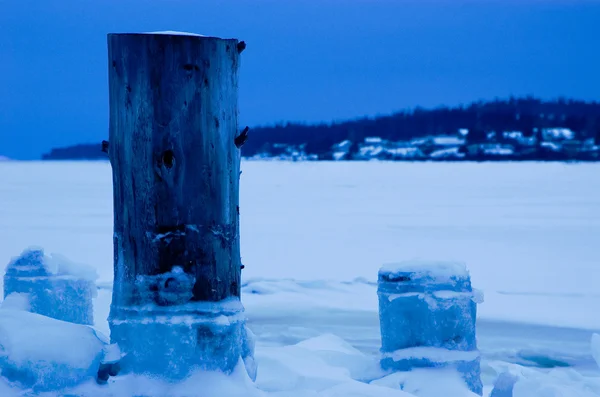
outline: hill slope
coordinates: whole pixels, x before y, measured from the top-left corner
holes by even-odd
[[[333,154],[332,146],[347,140],[354,144],[350,151],[356,151],[359,143],[370,137],[379,137],[386,141],[404,142],[421,137],[439,135],[454,135],[461,129],[469,129],[468,142],[485,142],[488,132],[520,131],[525,136],[531,136],[545,128],[564,128],[572,130],[576,135],[571,138],[583,141],[587,138],[600,139],[600,103],[561,99],[548,101],[532,98],[511,98],[506,100],[482,101],[463,106],[428,109],[418,108],[380,117],[360,119],[336,123],[312,125],[293,123],[282,125],[258,127],[250,130],[250,138],[241,150],[244,157],[276,155],[283,147],[301,147],[304,153],[320,159],[331,159]],[[101,159],[106,157],[99,144],[83,145],[54,149],[41,158],[49,160],[78,159]]]

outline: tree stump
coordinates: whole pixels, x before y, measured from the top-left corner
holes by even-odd
[[[111,337],[126,355],[122,363],[124,371],[151,373],[170,378],[183,378],[194,368],[230,372],[238,362],[243,350],[244,319],[240,296],[239,190],[240,150],[234,141],[238,135],[238,68],[241,49],[238,40],[169,32],[142,34],[108,34],[110,116],[109,155],[113,174],[114,218],[114,286],[110,317]]]

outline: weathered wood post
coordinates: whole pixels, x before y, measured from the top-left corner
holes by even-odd
[[[110,317],[111,337],[126,355],[122,362],[124,371],[155,374],[174,379],[184,377],[194,368],[230,372],[243,356],[244,319],[240,296],[239,186],[241,140],[238,125],[238,70],[240,54],[246,44],[237,40],[170,32],[142,34],[108,34],[110,121],[109,141],[106,145],[112,167],[114,196],[114,286]]]

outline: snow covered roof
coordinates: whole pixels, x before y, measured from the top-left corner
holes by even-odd
[[[429,138],[417,138],[410,141],[410,143],[411,145],[418,146],[426,144],[432,140]]]
[[[344,158],[347,154],[347,152],[334,152],[332,156],[335,161],[339,161],[344,159]]]
[[[523,137],[523,132],[519,131],[504,131],[503,133],[503,137],[507,139],[519,139]]]
[[[415,147],[398,147],[396,148],[391,148],[387,149],[387,152],[394,155],[399,156],[408,157],[412,157],[417,156],[422,154],[420,149],[419,149]]]
[[[546,128],[542,130],[543,136],[547,139],[559,139],[570,140],[575,138],[575,132],[568,128]]]
[[[352,141],[348,140],[345,140],[343,141],[333,145],[332,148],[335,151],[345,151],[349,150],[350,146],[352,145]]]
[[[441,135],[443,136],[434,136],[433,138],[433,142],[435,145],[444,146],[457,146],[464,145],[466,140],[457,136],[445,136]]]
[[[506,146],[497,145],[495,146],[485,146],[481,149],[483,149],[483,153],[489,155],[498,155],[502,156],[502,155],[506,156],[515,154],[514,153],[514,148]]]
[[[465,153],[460,153],[458,147],[450,147],[452,148],[438,150],[431,153],[430,156],[432,158],[460,158],[465,157]]]
[[[365,146],[360,148],[358,153],[362,156],[376,156],[380,154],[384,151],[384,147],[371,145],[369,146]]]
[[[382,138],[378,137],[366,137],[364,140],[365,143],[381,143],[383,141]]]
[[[552,142],[543,142],[542,141],[541,146],[557,152],[561,151],[562,146],[559,144]]]

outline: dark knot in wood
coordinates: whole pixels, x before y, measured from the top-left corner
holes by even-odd
[[[165,167],[169,169],[173,167],[174,161],[174,154],[172,150],[167,150],[163,152],[162,158],[162,162]]]
[[[242,53],[246,48],[246,43],[243,41],[242,41],[237,44],[237,49],[238,53]]]
[[[109,142],[103,139],[101,147],[102,152],[107,153],[108,153],[109,149]]]
[[[234,139],[234,142],[237,148],[241,148],[242,145],[246,142],[248,138],[248,134],[249,128],[247,125],[242,132]]]
[[[198,65],[192,64],[184,64],[183,67],[184,70],[189,72],[194,71],[199,71],[200,69]]]
[[[177,279],[173,277],[169,277],[164,283],[164,287],[167,289],[172,290],[176,290],[178,287],[179,289],[179,283]]]

